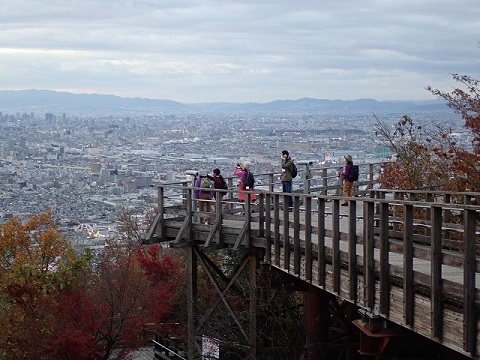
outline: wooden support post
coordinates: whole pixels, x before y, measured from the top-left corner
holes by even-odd
[[[196,348],[196,337],[195,331],[196,327],[195,320],[197,309],[197,259],[194,250],[193,246],[187,246],[187,269],[188,273],[187,294],[187,306],[188,318],[187,323],[188,341],[187,345],[188,357],[189,360],[194,360],[196,357],[197,359],[195,350]]]
[[[306,347],[305,352],[307,360],[325,359],[328,340],[329,330],[329,305],[330,295],[326,292],[312,286],[309,286],[308,290],[304,292],[305,325],[306,335]]]
[[[250,311],[250,345],[251,349],[250,354],[250,360],[257,360],[257,272],[256,274],[257,266],[257,258],[255,254],[249,255],[250,273]]]

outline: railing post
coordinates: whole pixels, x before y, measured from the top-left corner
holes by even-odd
[[[390,291],[389,261],[389,214],[388,212],[389,204],[385,202],[380,204],[380,267],[379,271],[380,281],[380,309],[381,313],[388,316],[389,311]]]
[[[367,188],[369,189],[373,189],[373,184],[374,168],[374,164],[369,164],[368,169],[369,167],[368,179],[368,183]]]
[[[245,194],[245,220],[247,228],[246,229],[245,233],[244,244],[247,248],[250,247],[251,243],[251,218],[252,220],[251,211],[251,194],[248,190]]]
[[[327,195],[328,177],[327,179],[328,174],[327,170],[328,170],[327,168],[323,168],[322,171],[322,186],[323,188],[321,194],[323,195]]]
[[[193,189],[191,188],[187,188],[186,191],[186,199],[187,203],[186,210],[186,217],[190,217],[190,221],[188,227],[186,231],[188,235],[188,239],[192,239],[192,225],[195,220],[196,222],[197,213],[197,209],[195,197],[193,193]]]
[[[216,240],[217,240],[217,244],[219,244],[223,243],[222,230],[223,216],[223,212],[222,193],[220,192],[216,192],[215,195],[215,219],[214,223],[218,226],[215,236]]]
[[[272,224],[271,209],[271,193],[267,193],[266,195],[265,193],[265,230],[266,250],[265,259],[267,263],[271,263],[272,259],[272,232],[271,228]]]
[[[349,284],[349,295],[350,299],[353,303],[357,303],[357,286],[358,282],[357,259],[356,247],[357,243],[357,231],[356,227],[357,221],[356,215],[357,211],[357,201],[350,201],[350,205],[348,211],[349,215],[348,222],[348,262]]]
[[[409,326],[413,326],[414,322],[414,298],[413,283],[414,279],[413,262],[414,251],[413,246],[413,226],[414,210],[413,205],[407,203],[404,207],[403,247],[404,265],[403,273],[404,279],[403,287],[404,291],[404,313],[405,325]]]
[[[303,193],[305,194],[309,194],[310,192],[310,179],[311,173],[310,168],[308,164],[304,164],[305,168],[302,175],[303,187]]]
[[[442,299],[443,301],[442,290],[443,288],[442,283],[442,207],[437,205],[432,204],[431,209],[432,226],[431,233],[431,332],[432,337],[436,339],[442,339]]]
[[[159,237],[163,239],[164,233],[164,224],[165,206],[164,191],[164,187],[159,185],[158,190],[158,194],[157,205],[158,203],[157,213],[159,217],[159,221],[157,224],[156,232],[157,232]]]
[[[281,240],[280,233],[280,219],[279,215],[280,201],[280,195],[278,194],[274,194],[274,205],[273,209],[274,215],[273,213],[274,225],[274,250],[275,264],[278,268],[280,265]]]
[[[274,174],[269,174],[268,177],[268,182],[269,192],[274,192]]]
[[[299,210],[299,206],[300,200],[299,195],[294,195],[293,200],[294,221],[293,225],[293,229],[294,261],[294,274],[300,275],[301,250],[300,243],[300,225]]]
[[[476,264],[475,246],[476,248],[476,222],[478,216],[476,210],[466,209],[464,215],[464,276],[463,287],[464,285],[463,298],[463,329],[464,349],[466,352],[476,354],[477,325],[476,302],[475,296],[476,292],[475,278]]]
[[[340,199],[334,199],[331,201],[332,213],[332,262],[333,282],[333,291],[339,295],[340,293]]]
[[[266,231],[265,226],[266,216],[265,195],[264,193],[261,193],[257,195],[258,205],[258,212],[259,218],[258,216],[259,226],[259,236],[261,237],[265,237],[265,233]]]
[[[305,208],[305,269],[306,273],[305,276],[307,281],[311,282],[312,280],[312,238],[312,222],[311,224],[312,218],[312,212],[311,214],[312,206],[312,200],[310,196],[305,196],[304,200]]]
[[[365,289],[364,298],[366,302],[366,307],[373,310],[375,303],[375,283],[374,260],[375,262],[374,253],[375,246],[374,231],[374,211],[375,203],[370,201],[368,202],[364,202],[364,238],[365,240],[363,245],[364,277],[365,278],[364,283]]]
[[[289,207],[287,206],[288,202],[289,195],[285,194],[283,196],[282,194],[283,202],[282,206],[283,210],[283,242],[284,264],[284,270],[290,273],[290,237],[289,232],[290,234]]]
[[[317,205],[318,215],[317,219],[318,223],[318,235],[317,240],[318,250],[318,285],[324,288],[326,284],[326,265],[325,256],[326,252],[325,248],[326,226],[325,216],[326,200],[324,197],[319,197],[317,200]]]

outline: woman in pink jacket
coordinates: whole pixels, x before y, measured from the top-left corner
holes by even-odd
[[[254,192],[253,186],[248,186],[247,181],[247,177],[249,176],[251,163],[248,161],[241,163],[237,163],[234,169],[234,175],[239,177],[239,182],[237,186],[238,192],[238,200],[244,202],[246,198],[247,191],[250,195],[250,202],[256,202],[256,197]]]

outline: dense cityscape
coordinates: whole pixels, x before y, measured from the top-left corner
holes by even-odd
[[[390,153],[376,140],[372,125],[377,115],[365,113],[351,114],[323,113],[186,113],[165,115],[91,116],[45,113],[0,113],[2,131],[0,140],[1,222],[13,216],[23,219],[51,208],[60,227],[68,231],[85,222],[105,227],[117,222],[119,211],[127,209],[131,213],[141,215],[152,209],[156,200],[156,183],[185,180],[187,171],[191,169],[208,172],[218,167],[225,177],[231,177],[234,164],[239,161],[250,160],[254,173],[279,172],[280,151],[287,149],[296,161],[307,160],[314,165],[335,164],[346,153],[351,154],[356,162],[367,163],[386,159]],[[420,112],[411,115],[417,122],[437,122],[445,126],[461,128],[461,123],[449,112]],[[394,124],[404,115],[400,113],[385,113],[377,116],[383,121]]]

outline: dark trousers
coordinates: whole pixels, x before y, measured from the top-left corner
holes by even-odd
[[[292,181],[282,181],[282,192],[287,193],[292,193]],[[288,198],[288,206],[291,207],[293,206],[293,199],[290,195]]]

